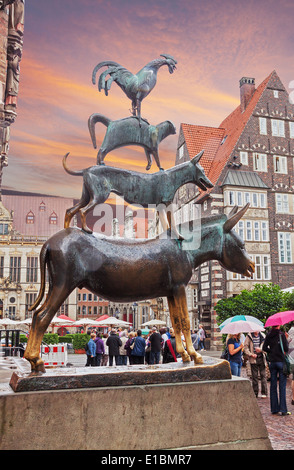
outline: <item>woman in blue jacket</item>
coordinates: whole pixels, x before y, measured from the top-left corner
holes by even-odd
[[[96,337],[96,335],[95,333],[91,333],[91,336],[89,341],[87,345],[88,346],[86,351],[87,357],[87,361],[86,366],[95,366],[96,364],[96,344],[94,341]]]
[[[145,350],[146,342],[145,344],[145,339],[141,337],[142,333],[141,330],[137,330],[137,335],[133,340],[131,344],[131,347],[134,343],[134,347],[131,351],[132,361],[133,364],[144,364]]]

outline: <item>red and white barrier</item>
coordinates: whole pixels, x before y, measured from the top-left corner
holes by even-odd
[[[44,362],[44,366],[47,367],[51,367],[66,366],[67,362],[67,343],[62,343],[58,344],[54,344],[46,346],[47,345],[42,344],[41,347],[41,356]]]

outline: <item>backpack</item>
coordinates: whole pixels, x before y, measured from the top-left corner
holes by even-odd
[[[87,352],[89,348],[88,343],[89,342],[86,343],[84,348],[86,352]]]

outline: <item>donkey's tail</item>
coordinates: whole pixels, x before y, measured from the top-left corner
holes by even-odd
[[[40,303],[44,296],[45,288],[45,283],[46,267],[48,251],[48,247],[47,243],[45,243],[42,248],[40,254],[40,263],[41,283],[39,293],[33,305],[28,308],[29,311],[32,311],[36,309],[36,308]]]
[[[66,160],[69,154],[69,151],[63,158],[63,166],[66,172],[72,175],[77,176],[82,176],[83,174],[83,170],[75,170],[77,171],[71,170],[69,169],[66,164]]]
[[[94,113],[89,117],[88,122],[88,126],[92,142],[95,149],[97,148],[96,138],[95,131],[95,125],[98,121],[99,122],[103,124],[107,127],[108,127],[112,120],[103,115],[98,113]]]

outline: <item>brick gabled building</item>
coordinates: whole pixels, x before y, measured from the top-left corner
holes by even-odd
[[[184,221],[196,211],[191,210],[196,202],[201,208],[201,217],[224,213],[228,214],[235,204],[241,208],[250,201],[250,207],[235,229],[245,241],[247,251],[256,263],[256,271],[252,280],[226,271],[213,261],[201,266],[194,274],[191,287],[194,301],[191,312],[192,326],[200,320],[210,332],[211,347],[218,347],[218,336],[214,306],[219,299],[240,293],[241,290],[252,288],[254,284],[272,282],[284,288],[294,285],[294,116],[294,105],[289,99],[289,95],[275,70],[256,88],[254,78],[243,77],[240,81],[240,105],[216,128],[185,124],[181,125],[176,158],[176,164],[187,161],[204,148],[205,152],[200,162],[215,187],[206,192],[199,191],[191,184],[179,189],[176,201],[180,207],[177,213],[177,221]]]

